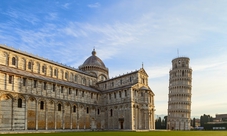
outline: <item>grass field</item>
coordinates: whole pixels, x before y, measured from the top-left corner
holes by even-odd
[[[150,132],[73,132],[55,133],[39,133],[21,134],[2,134],[0,135],[15,136],[227,136],[227,131],[154,131]]]

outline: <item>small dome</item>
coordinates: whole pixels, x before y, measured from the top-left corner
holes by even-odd
[[[92,52],[92,56],[91,56],[85,60],[85,61],[82,66],[99,66],[105,68],[106,68],[104,63],[103,62],[100,58],[96,56],[96,53],[95,48]]]

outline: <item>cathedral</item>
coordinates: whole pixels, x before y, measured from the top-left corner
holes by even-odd
[[[127,130],[131,131],[142,130],[151,130],[155,129],[155,125],[154,113],[155,109],[154,102],[154,94],[148,84],[148,75],[143,67],[138,70],[127,73],[113,78],[109,78],[109,70],[103,62],[97,55],[96,51],[93,49],[91,56],[86,59],[83,64],[76,68],[71,67],[22,51],[4,45],[0,45],[0,126],[0,130],[16,131],[17,130],[70,130],[78,131],[103,130]]]

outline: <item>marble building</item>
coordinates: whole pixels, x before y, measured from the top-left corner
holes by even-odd
[[[192,92],[191,94],[192,84],[192,70],[189,66],[189,63],[190,59],[186,57],[179,57],[172,60],[172,68],[169,73],[169,91],[168,110],[167,125],[167,129],[176,130],[190,130],[191,106],[191,98]]]
[[[155,128],[154,123],[154,94],[148,84],[148,75],[144,68],[121,75],[113,78],[109,78],[109,71],[103,62],[96,54],[95,50],[92,51],[92,55],[84,61],[82,65],[77,68],[70,67],[50,60],[27,53],[4,45],[0,45],[0,129],[1,130],[84,130],[152,130]]]

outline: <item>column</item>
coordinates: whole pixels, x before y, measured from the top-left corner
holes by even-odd
[[[38,100],[36,98],[36,130],[38,130]]]
[[[14,130],[14,117],[13,114],[14,116],[14,111],[13,104],[14,106],[13,102],[14,104],[14,99],[12,97],[12,102],[11,109],[12,107],[11,118],[11,130]]]
[[[56,131],[56,102],[54,102],[54,119],[55,129]]]
[[[154,114],[154,109],[152,109],[152,119],[153,129],[155,129],[155,121],[154,117],[155,113]]]
[[[72,104],[71,106],[70,104],[71,109],[70,107],[70,129],[72,129],[72,122],[73,124],[72,120],[73,108]]]
[[[27,130],[27,99],[25,97],[25,130]]]
[[[62,129],[65,129],[65,105],[63,106],[64,103],[62,103],[63,110],[62,111]]]
[[[48,107],[47,103],[47,99],[45,102],[45,106],[44,104],[45,108],[45,124],[46,128],[44,129],[48,130],[48,114],[47,109],[48,111],[47,105]]]

